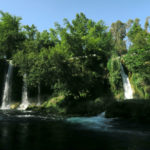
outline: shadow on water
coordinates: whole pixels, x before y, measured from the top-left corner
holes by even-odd
[[[107,119],[102,115],[94,117],[78,117],[64,118],[66,119],[60,118],[55,118],[54,116],[37,113],[33,112],[19,111],[0,111],[0,150],[95,150],[99,149],[104,150],[150,150],[150,131],[149,133],[150,127],[146,126],[136,125],[123,122],[119,121],[120,120]]]

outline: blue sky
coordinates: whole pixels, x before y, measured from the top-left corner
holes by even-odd
[[[57,22],[61,24],[63,23],[62,19],[66,18],[70,21],[75,18],[76,13],[78,13],[83,12],[87,17],[96,21],[103,19],[106,25],[111,25],[111,23],[120,20],[124,22],[125,22],[129,19],[131,19],[140,18],[141,22],[142,26],[143,25],[147,16],[150,16],[150,0],[0,0],[0,10],[4,11],[5,12],[9,12],[10,14],[22,17],[23,20],[21,21],[24,25],[28,24],[29,25],[34,24],[41,31],[45,29],[53,28],[54,26],[54,22]]]

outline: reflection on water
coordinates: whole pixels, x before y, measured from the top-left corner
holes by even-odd
[[[150,135],[150,127],[144,125],[140,125],[122,122],[111,119],[105,119],[104,114],[94,117],[73,117],[65,119],[60,118],[56,118],[50,115],[38,114],[34,112],[8,111],[0,111],[0,150],[85,150],[95,150],[99,149],[106,150],[150,150],[150,141],[149,143]]]

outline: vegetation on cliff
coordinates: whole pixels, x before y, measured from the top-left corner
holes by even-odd
[[[0,57],[2,60],[0,63],[0,71],[1,81],[4,77],[5,71],[3,63],[3,58],[12,59],[13,63],[16,68],[13,78],[14,82],[18,80],[19,85],[13,85],[13,96],[15,100],[21,98],[21,94],[22,78],[25,73],[27,77],[28,94],[36,97],[39,86],[41,89],[41,94],[50,95],[43,99],[43,104],[39,107],[44,108],[50,108],[57,109],[57,103],[59,108],[62,106],[61,112],[76,112],[78,109],[80,113],[84,112],[88,113],[98,109],[98,106],[102,108],[108,102],[108,98],[113,99],[123,99],[123,85],[120,72],[120,62],[124,65],[126,72],[129,76],[135,94],[134,97],[137,98],[150,99],[150,44],[149,21],[147,18],[144,30],[141,26],[138,19],[130,20],[126,23],[119,21],[112,23],[111,27],[106,26],[102,20],[96,22],[86,17],[83,13],[77,14],[75,18],[70,22],[65,18],[63,26],[55,22],[55,29],[45,30],[40,33],[34,25],[21,25],[20,22],[21,18],[0,11],[1,16],[0,19]],[[130,45],[126,45],[126,39],[130,40]],[[2,93],[2,89],[0,87],[0,93]],[[2,81],[0,84],[2,87]],[[18,95],[16,94],[18,89]]]

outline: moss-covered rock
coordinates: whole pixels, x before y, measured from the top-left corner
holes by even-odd
[[[36,104],[32,104],[26,109],[30,110],[41,111],[45,111],[51,113],[58,114],[58,113],[62,114],[65,113],[65,108],[60,107],[60,105],[64,99],[65,97],[62,95],[59,96],[50,98],[50,99],[46,101],[42,104],[38,106]]]
[[[66,97],[62,95],[61,96],[53,97],[45,102],[39,106],[35,105],[36,104],[31,104],[27,109],[29,110],[42,111],[54,114],[69,115],[79,115],[77,116],[84,115],[89,116],[98,114],[104,111],[106,106],[106,104],[108,104],[110,103],[110,99],[102,98],[98,98],[94,100],[88,100],[84,98],[81,98],[77,100],[72,97]]]
[[[57,107],[57,104],[58,106],[60,102],[61,104],[62,100],[64,100],[65,97],[61,95],[61,96],[51,98],[51,99],[45,102],[40,106],[46,108],[53,107]]]
[[[121,66],[120,62],[121,63],[120,57],[119,57],[115,55],[108,61],[107,67],[109,71],[109,81],[112,93],[114,95],[115,99],[120,100],[118,99],[123,99],[124,97],[123,84],[121,74],[121,69],[120,64]]]
[[[19,107],[20,103],[18,102],[16,103],[11,104],[10,108],[13,109],[17,109]]]
[[[130,79],[131,83],[134,88],[134,97],[137,98],[150,99],[150,83],[148,79],[149,77],[142,75],[142,72],[141,74],[137,73],[133,73]]]

